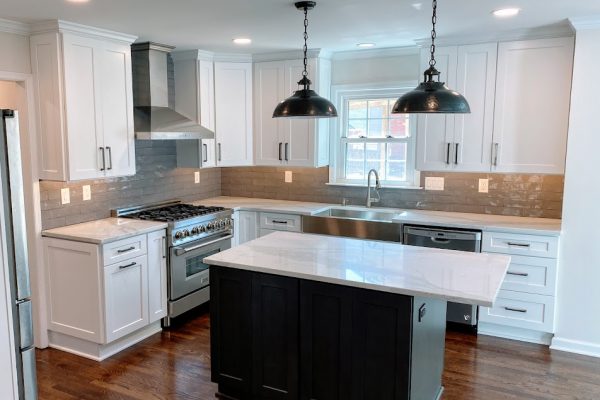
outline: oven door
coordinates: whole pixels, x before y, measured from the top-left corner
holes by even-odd
[[[169,273],[170,289],[169,297],[171,301],[178,299],[186,295],[209,285],[209,265],[202,262],[204,258],[228,249],[231,247],[231,233],[223,236],[194,242],[180,246],[171,247],[170,254]]]

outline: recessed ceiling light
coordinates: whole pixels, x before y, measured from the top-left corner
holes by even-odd
[[[235,38],[233,39],[233,43],[240,45],[247,45],[252,43],[252,40],[249,38],[245,38],[241,37],[239,38]]]
[[[356,46],[360,48],[371,48],[376,46],[376,44],[374,43],[358,43]]]
[[[90,1],[88,0],[67,0],[67,2],[74,3],[86,3]]]
[[[521,10],[519,9],[521,8],[506,8],[502,9],[499,9],[492,12],[494,16],[502,18],[510,17],[518,15]]]

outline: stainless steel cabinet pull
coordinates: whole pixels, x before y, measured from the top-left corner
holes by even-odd
[[[509,275],[519,276],[526,277],[530,275],[528,273],[514,272],[509,271],[508,270],[507,275]]]
[[[459,147],[459,143],[455,143],[455,157],[454,161],[455,165],[458,165],[458,157]]]
[[[108,147],[107,145],[106,150],[108,151],[109,159],[109,168],[108,166],[107,170],[112,170],[113,166],[112,159],[112,152],[111,147]]]
[[[283,143],[281,142],[279,142],[278,147],[278,157],[279,161],[282,161],[282,147]]]
[[[436,243],[446,244],[450,243],[450,240],[448,239],[444,239],[433,237],[431,237],[430,240]]]
[[[106,167],[105,153],[105,149],[102,147],[99,148],[102,153],[102,169],[101,167],[100,171],[105,171]]]
[[[493,164],[494,166],[498,166],[498,157],[499,147],[499,143],[494,143],[494,159]]]
[[[126,249],[121,249],[117,250],[117,253],[122,254],[122,253],[126,253],[130,251],[137,249],[135,248],[137,247],[133,246],[131,247],[130,247]]]
[[[126,269],[134,266],[138,264],[136,262],[132,262],[132,263],[125,265],[123,265],[119,266],[119,269]]]
[[[526,313],[528,311],[525,309],[520,309],[508,307],[504,307],[505,310],[510,311],[522,313]]]
[[[275,224],[286,224],[287,226],[288,222],[286,221],[276,220],[272,220],[272,223]]]
[[[207,144],[203,144],[203,148],[204,152],[203,162],[208,162],[208,149]]]
[[[285,161],[289,161],[289,143],[285,143]]]
[[[221,143],[218,143],[218,161],[221,161],[222,159],[221,147]]]
[[[509,246],[512,246],[526,248],[530,248],[531,246],[531,244],[521,243],[507,242],[508,247]]]
[[[447,144],[446,159],[446,164],[450,165],[450,153],[451,143],[448,142]]]

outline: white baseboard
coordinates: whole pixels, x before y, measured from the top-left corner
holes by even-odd
[[[579,354],[589,356],[596,357],[600,358],[600,344],[573,340],[557,337],[553,337],[552,343],[550,347],[552,350],[556,350]]]
[[[546,345],[550,345],[553,335],[552,333],[536,331],[528,329],[512,327],[490,323],[480,322],[478,324],[478,334],[504,338],[538,344]]]

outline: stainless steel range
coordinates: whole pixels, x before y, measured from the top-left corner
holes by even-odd
[[[221,207],[196,206],[175,201],[164,203],[113,210],[111,215],[119,217],[168,222],[167,234],[169,250],[167,263],[168,277],[168,315],[163,321],[163,326],[169,326],[172,318],[206,302],[210,300],[209,275],[209,266],[203,263],[204,258],[230,248],[234,229],[232,217],[232,210]]]

